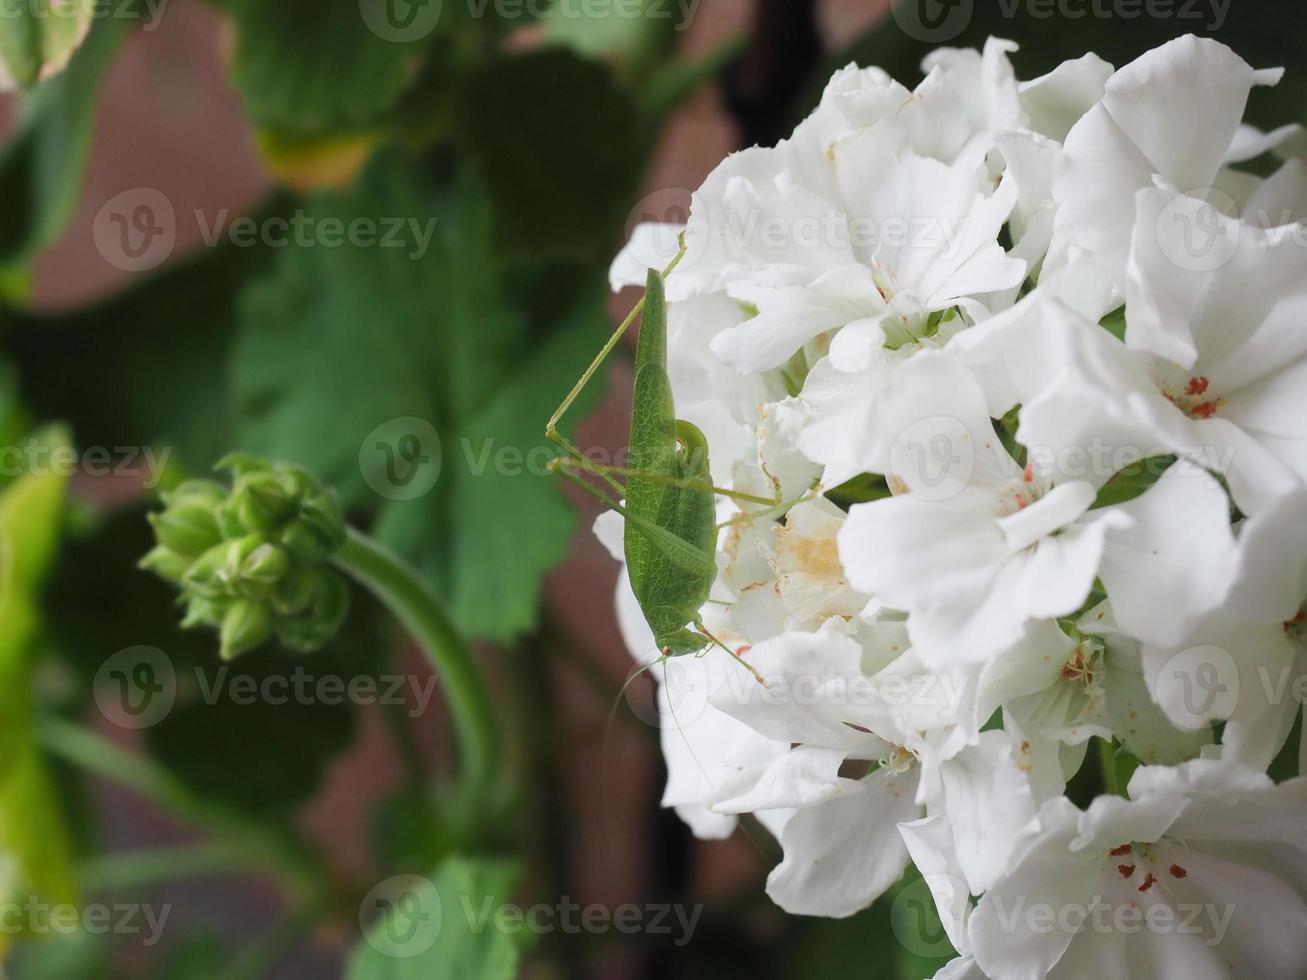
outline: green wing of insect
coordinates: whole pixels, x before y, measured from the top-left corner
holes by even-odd
[[[625,554],[632,588],[661,649],[670,656],[702,650],[710,641],[704,634],[688,628],[709,595],[715,576],[717,527],[706,439],[692,424],[677,420],[667,366],[667,318],[662,277],[650,271],[637,354],[630,444],[631,464],[626,486]],[[659,528],[685,544],[685,548],[668,548],[664,535],[651,534],[649,524]]]

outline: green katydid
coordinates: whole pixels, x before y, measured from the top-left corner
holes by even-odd
[[[645,296],[613,335],[550,420],[546,435],[569,454],[553,461],[550,467],[625,516],[624,548],[632,589],[664,657],[696,653],[717,642],[703,625],[699,612],[707,600],[716,575],[717,524],[715,494],[767,507],[778,507],[782,502],[712,486],[707,441],[698,427],[677,418],[667,367],[667,320],[663,277],[675,267],[675,261],[663,275],[650,270]],[[637,347],[630,444],[630,468],[620,468],[593,463],[559,433],[557,426],[565,413],[637,317],[643,314]],[[588,472],[603,481],[616,497],[580,478],[578,471]],[[624,486],[615,479],[617,475],[626,479]]]

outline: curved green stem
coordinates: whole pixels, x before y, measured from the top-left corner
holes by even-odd
[[[466,642],[447,617],[439,601],[415,571],[387,549],[350,528],[345,546],[334,556],[335,564],[375,594],[417,639],[431,661],[442,684],[458,738],[465,793],[474,800],[493,782],[499,759],[499,733],[491,701],[479,669]]]

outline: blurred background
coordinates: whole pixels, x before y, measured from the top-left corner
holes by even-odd
[[[843,922],[786,918],[761,893],[779,850],[763,829],[747,824],[729,841],[700,843],[658,802],[665,777],[649,678],[622,687],[632,667],[610,601],[619,569],[588,530],[598,509],[545,474],[544,422],[638,295],[607,295],[606,265],[639,221],[684,221],[691,191],[733,149],[783,138],[815,104],[832,70],[851,61],[880,65],[909,86],[936,45],[979,46],[990,33],[1019,41],[1018,77],[1031,78],[1091,49],[1118,65],[1185,32],[1218,36],[1257,67],[1287,66],[1282,86],[1257,92],[1249,117],[1264,126],[1307,119],[1307,20],[1290,0],[912,0],[896,7],[875,0],[104,0],[66,69],[0,99],[4,147],[0,160],[0,522],[13,555],[0,589],[0,892],[108,911],[109,927],[60,930],[22,910],[22,935],[0,917],[0,951],[13,978],[656,977],[927,978],[952,955],[921,883],[908,878],[870,911]],[[300,463],[336,489],[351,518],[418,567],[475,647],[505,733],[502,798],[463,840],[441,809],[452,755],[439,678],[384,613],[360,592],[340,637],[308,658],[265,646],[230,667],[253,683],[296,675],[399,682],[395,697],[239,697],[208,630],[181,631],[171,589],[135,567],[153,542],[144,516],[159,488],[202,474],[235,448]],[[500,862],[491,895],[516,906],[638,908],[648,929],[525,929],[490,950],[444,937],[413,955],[390,956],[364,935],[369,895],[399,875],[428,875],[469,850]],[[618,454],[627,438],[630,350],[623,347],[578,406],[574,442],[595,454]],[[144,665],[172,677],[166,703],[137,715],[115,702],[113,683]],[[295,869],[253,859],[251,840],[306,863],[327,894],[305,903]],[[23,476],[60,477],[59,506],[46,513],[18,492]],[[74,463],[65,472],[34,447],[68,442]]]

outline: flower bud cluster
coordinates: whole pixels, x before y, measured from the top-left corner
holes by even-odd
[[[315,652],[335,635],[348,610],[349,593],[345,581],[327,561],[345,542],[345,523],[335,495],[300,467],[238,455],[226,458],[219,467],[233,471],[234,483],[230,489],[214,481],[188,480],[163,495],[164,510],[150,515],[157,543],[140,565],[179,587],[185,608],[184,627],[209,626],[219,629],[223,659],[232,659],[275,637],[284,647],[301,652]]]

